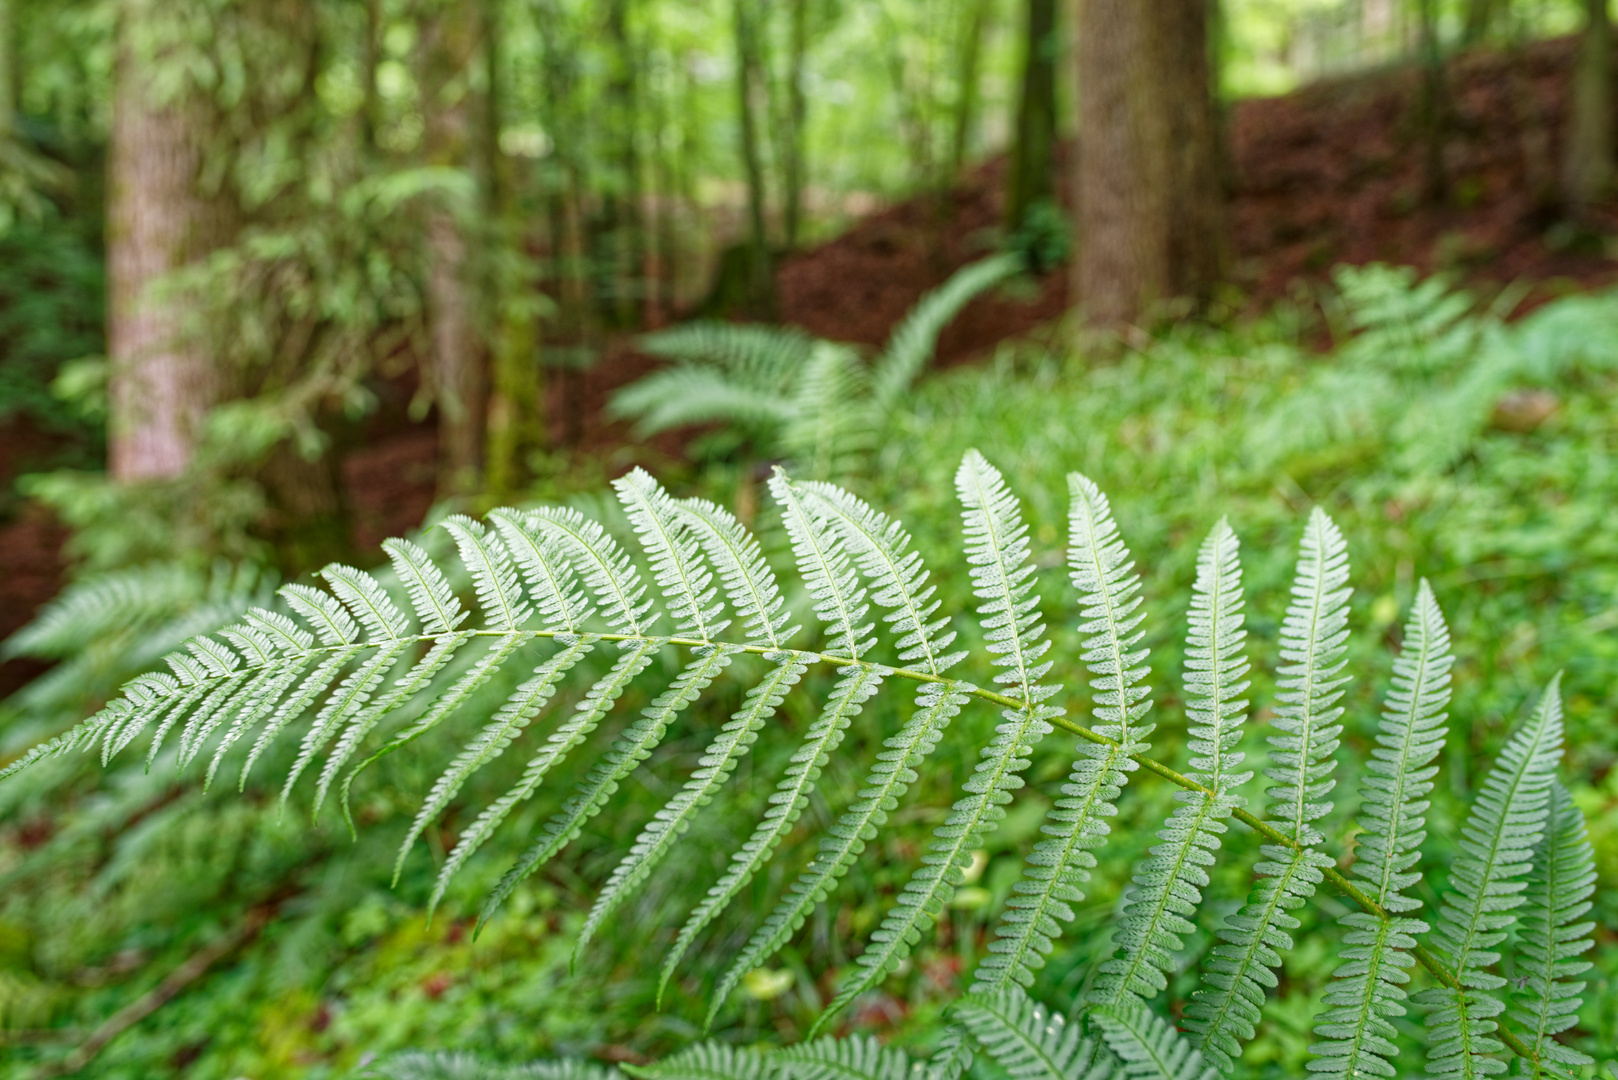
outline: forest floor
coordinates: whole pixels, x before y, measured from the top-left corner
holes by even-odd
[[[1618,282],[1618,241],[1591,235],[1618,237],[1618,203],[1600,208],[1595,233],[1580,234],[1560,224],[1553,204],[1573,42],[1562,38],[1511,52],[1476,52],[1450,63],[1440,198],[1430,196],[1425,139],[1416,117],[1420,72],[1401,68],[1320,81],[1288,96],[1239,102],[1229,112],[1230,261],[1236,294],[1254,311],[1287,296],[1308,298],[1336,265],[1381,261],[1455,273],[1484,293],[1518,280],[1533,283],[1528,301]],[[784,260],[777,277],[781,318],[821,337],[877,345],[923,293],[995,246],[1001,229],[1004,158],[981,164],[945,195],[914,198],[868,217],[832,240]],[[388,421],[389,408],[344,462],[358,549],[417,525],[432,502],[436,440],[431,425]],[[610,458],[630,442],[628,431],[601,415],[608,394],[653,367],[627,337],[612,344],[596,366],[552,382],[549,405],[553,435],[579,454]],[[939,365],[971,362],[1005,339],[1051,332],[1068,304],[1067,273],[1060,269],[1020,293],[1007,289],[976,300],[946,329],[938,345]],[[23,507],[0,530],[0,640],[24,623],[61,585],[63,529],[37,508]],[[0,426],[0,491],[49,451],[48,438],[23,422]],[[14,660],[0,666],[0,697],[19,686],[38,669]],[[664,438],[649,448],[653,453],[678,454],[680,440]]]

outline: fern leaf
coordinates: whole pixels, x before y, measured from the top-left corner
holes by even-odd
[[[396,606],[376,579],[360,570],[338,564],[331,564],[320,572],[337,597],[360,622],[372,642],[396,641],[408,634],[410,629],[408,619]]]
[[[577,584],[576,573],[555,539],[544,535],[529,515],[503,508],[491,512],[489,516],[515,559],[529,585],[531,595],[547,628],[572,633],[579,630],[592,609],[587,597]]]
[[[1006,709],[993,741],[979,753],[982,758],[942,826],[935,830],[935,840],[840,990],[816,1023],[817,1027],[896,968],[952,895],[983,835],[997,825],[1028,764],[1033,746],[1053,729],[1048,720],[1060,712],[1042,703],[1060,688],[1039,683],[1051,664],[1040,659],[1049,647],[1032,585],[1034,567],[1028,556],[1027,530],[1016,501],[997,470],[975,451],[969,451],[955,477],[967,536],[967,554],[988,648],[1001,672],[994,680],[1022,701],[1020,707]]]
[[[364,707],[385,676],[410,648],[409,641],[396,641],[389,647],[380,650],[362,662],[343,679],[306,731],[296,759],[283,784],[280,801],[283,808],[302,773],[345,721]]]
[[[711,801],[754,742],[760,729],[807,670],[807,660],[802,654],[791,652],[766,656],[775,666],[764,679],[750,690],[741,707],[713,740],[690,779],[663,808],[659,809],[610,876],[587,917],[574,947],[574,964],[598,928],[645,879],[685,833],[697,811]]]
[[[699,933],[720,914],[766,862],[799,817],[817,783],[819,775],[865,701],[875,695],[888,671],[876,665],[847,665],[839,669],[840,679],[819,718],[806,732],[764,814],[746,843],[732,857],[730,866],[689,915],[663,965],[658,990],[659,1007],[667,983]]]
[[[257,723],[271,712],[290,683],[289,673],[293,678],[306,667],[310,658],[296,658],[279,665],[258,667],[244,684],[240,692],[226,705],[197,727],[183,747],[178,764],[183,769],[199,754],[217,728],[228,720],[230,724],[217,750],[222,751],[234,742],[244,724]],[[209,768],[204,784],[206,791],[214,770]]]
[[[708,500],[693,498],[680,501],[678,507],[681,517],[717,569],[733,608],[742,620],[748,643],[778,650],[799,628],[784,628],[791,612],[785,611],[778,584],[755,539],[732,514]]]
[[[312,820],[318,816],[333,782],[363,741],[382,719],[401,708],[427,687],[473,636],[470,631],[457,631],[436,641],[431,649],[402,675],[387,694],[354,715],[335,743],[322,768],[311,804],[310,814]],[[339,788],[339,805],[352,836],[354,831],[349,808],[352,773]]]
[[[403,584],[420,621],[424,635],[435,636],[450,634],[466,620],[467,614],[443,575],[426,552],[409,540],[389,539],[382,542],[382,548],[389,556],[396,575]]]
[[[1510,1015],[1527,1030],[1524,1039],[1534,1057],[1527,1072],[1534,1077],[1545,1075],[1544,1062],[1570,1070],[1594,1063],[1590,1057],[1552,1038],[1575,1025],[1586,983],[1576,978],[1591,968],[1590,962],[1578,958],[1595,944],[1590,936],[1596,924],[1580,920],[1591,911],[1596,879],[1594,854],[1583,815],[1559,782],[1551,788],[1550,809],[1543,842],[1536,850],[1525,900],[1518,921],[1515,968],[1521,989],[1516,993]]]
[[[1108,1048],[1123,1063],[1119,1075],[1134,1080],[1217,1080],[1218,1072],[1211,1066],[1205,1064],[1201,1053],[1180,1033],[1140,1001],[1126,999],[1118,1004],[1096,1007],[1090,1014]]]
[[[454,874],[500,824],[515,806],[531,797],[551,768],[585,740],[610,710],[624,690],[666,643],[665,639],[630,639],[619,644],[623,652],[609,671],[593,685],[576,707],[573,715],[548,737],[545,744],[531,759],[514,787],[485,809],[463,833],[450,853],[435,885],[432,904],[436,905]]]
[[[856,659],[875,643],[869,635],[874,625],[864,622],[869,610],[865,590],[861,587],[846,554],[822,528],[821,523],[805,505],[796,488],[777,466],[769,482],[772,495],[779,505],[799,569],[814,604],[817,617],[829,628],[831,635],[830,653]]]
[[[704,643],[712,640],[728,623],[716,619],[724,606],[713,602],[717,589],[711,585],[712,573],[702,559],[698,543],[689,537],[677,504],[648,473],[638,467],[612,483],[651,562],[652,570],[679,630],[694,632]]]
[[[322,644],[327,647],[352,644],[358,640],[359,628],[345,608],[332,597],[307,585],[289,584],[281,588],[278,593],[296,613],[303,617],[315,630]]]
[[[545,535],[555,540],[596,595],[607,623],[616,631],[643,638],[656,620],[653,601],[641,599],[647,589],[632,561],[600,524],[569,508],[540,508],[527,520]]]
[[[516,689],[478,734],[470,740],[433,785],[409,828],[396,857],[395,877],[415,840],[443,810],[473,773],[503,753],[553,696],[561,679],[594,648],[594,639],[579,638],[570,642],[536,669],[533,676]],[[436,906],[437,888],[429,906],[429,917]]]
[[[1370,1073],[1392,1077],[1397,1050],[1393,1018],[1406,1014],[1406,991],[1416,936],[1429,930],[1428,923],[1408,913],[1419,911],[1420,901],[1404,893],[1419,881],[1420,846],[1425,838],[1425,813],[1437,766],[1432,763],[1443,747],[1452,658],[1448,631],[1430,587],[1424,579],[1405,629],[1403,647],[1394,664],[1392,684],[1385,703],[1377,741],[1361,783],[1361,810],[1353,874],[1360,888],[1389,915],[1385,918],[1362,912],[1349,912],[1339,920],[1346,929],[1339,968],[1315,1030],[1323,1041],[1310,1049],[1323,1057],[1309,1068],[1329,1075],[1349,1077]]]
[[[159,724],[154,732],[147,754],[147,768],[153,763],[174,726],[182,720],[186,721],[186,731],[193,731],[199,725],[208,723],[220,710],[226,708],[247,683],[251,673],[245,670],[221,678],[204,672],[198,672],[192,669],[197,688],[202,692],[195,710],[178,709],[168,714]]]
[[[204,782],[204,792],[210,789],[219,768],[231,747],[244,735],[273,714],[287,692],[309,668],[316,656],[310,653],[289,659],[271,672],[272,677],[254,697],[247,707],[242,708],[220,740],[208,767]]]
[[[1239,552],[1236,536],[1222,518],[1201,547],[1189,623],[1185,684],[1192,769],[1189,776],[1209,790],[1175,792],[1179,804],[1157,835],[1160,840],[1134,874],[1135,888],[1114,935],[1124,954],[1103,962],[1091,1001],[1116,1004],[1132,994],[1146,1000],[1165,989],[1185,936],[1196,930],[1191,921],[1210,881],[1206,868],[1214,863],[1228,819],[1238,802],[1232,791],[1252,776],[1233,772],[1243,759],[1235,750],[1246,702],[1233,699],[1247,688]]]
[[[1069,561],[1073,580],[1081,595],[1083,658],[1090,670],[1099,732],[1119,741],[1111,747],[1077,739],[1073,769],[1041,830],[1046,836],[1026,858],[1023,876],[1015,885],[989,948],[974,976],[974,993],[1003,990],[1013,983],[1029,986],[1062,932],[1062,924],[1075,918],[1072,905],[1083,899],[1082,887],[1096,863],[1094,852],[1105,844],[1109,831],[1106,819],[1117,815],[1115,802],[1136,765],[1128,755],[1147,751],[1143,732],[1136,726],[1149,708],[1144,650],[1130,652],[1142,635],[1138,574],[1131,573],[1132,557],[1119,536],[1107,498],[1094,483],[1076,473],[1068,476],[1071,496]]]
[[[1534,851],[1545,834],[1552,785],[1562,749],[1562,713],[1558,677],[1548,686],[1533,717],[1509,740],[1482,785],[1462,827],[1457,854],[1451,868],[1451,890],[1445,894],[1429,942],[1447,959],[1459,986],[1426,989],[1414,999],[1435,1008],[1427,1015],[1429,1071],[1434,1075],[1490,1076],[1505,1071],[1504,1063],[1490,1056],[1505,1048],[1492,1034],[1506,1005],[1496,993],[1506,981],[1486,969],[1500,960],[1493,948],[1504,940],[1522,902]]]
[[[1031,1000],[1018,986],[988,994],[972,993],[962,998],[950,1011],[1012,1080],[1103,1080],[1112,1076],[1113,1063],[1092,1039],[1083,1037],[1079,1023],[1068,1023],[1064,1017]]]
[[[362,651],[363,646],[351,644],[334,648],[309,677],[302,682],[295,692],[282,701],[254,742],[244,763],[238,782],[238,791],[245,790],[246,781],[259,757],[287,726],[305,712],[320,694],[327,690],[342,669]]]
[[[875,418],[869,408],[862,406],[865,395],[866,370],[857,353],[849,347],[828,342],[817,342],[805,363],[793,396],[793,415],[780,434],[782,446],[797,468],[817,478],[848,470],[854,456],[870,447],[875,434]]]
[[[878,409],[889,409],[898,403],[934,352],[939,334],[964,306],[982,292],[1023,269],[1023,259],[1017,254],[1002,254],[984,259],[961,268],[945,283],[922,297],[893,332],[884,353],[874,367],[872,378],[872,401]]]
[[[278,652],[284,655],[299,654],[309,651],[314,645],[315,637],[301,628],[291,619],[280,613],[260,608],[252,608],[243,615],[243,623],[257,631],[271,642]]]
[[[826,1037],[786,1047],[771,1054],[770,1059],[789,1080],[912,1080],[913,1075],[920,1072],[920,1066],[898,1049],[884,1045],[874,1037],[866,1035],[843,1038]]]
[[[720,1007],[747,973],[765,963],[797,932],[814,906],[826,897],[885,822],[917,776],[914,767],[934,749],[947,726],[968,699],[968,694],[942,683],[926,683],[918,694],[917,709],[902,730],[887,740],[867,774],[855,801],[821,840],[818,852],[724,973],[711,1000],[704,1026],[710,1026]]]
[[[477,597],[488,629],[510,632],[518,630],[533,613],[520,588],[515,564],[498,535],[489,533],[481,523],[463,515],[450,515],[441,524],[455,539],[463,562],[471,572]]]
[[[1270,737],[1272,767],[1265,774],[1277,784],[1267,790],[1272,799],[1269,814],[1283,832],[1303,844],[1318,845],[1323,838],[1310,823],[1329,812],[1333,803],[1325,799],[1335,784],[1329,777],[1335,766],[1342,708],[1336,704],[1349,677],[1338,674],[1346,663],[1348,572],[1346,544],[1336,525],[1318,506],[1312,512],[1301,543],[1296,579],[1281,630],[1281,657],[1274,725],[1284,734]]]
[[[697,657],[682,670],[672,685],[643,711],[641,717],[620,735],[600,762],[595,765],[561,809],[544,826],[541,834],[503,877],[485,903],[479,922],[484,922],[506,897],[526,878],[570,842],[616,790],[618,785],[660,743],[669,723],[701,694],[716,676],[730,663],[739,648],[719,645],[700,648]]]
[[[945,651],[955,638],[947,617],[932,618],[942,602],[933,598],[937,588],[927,584],[928,573],[918,552],[909,550],[911,538],[901,525],[837,485],[816,482],[804,485],[805,498],[820,519],[834,528],[854,555],[858,568],[874,585],[873,601],[888,611],[884,618],[896,640],[895,644],[900,662],[920,661],[928,674],[941,675],[966,655],[963,651],[947,655]]]
[[[778,1080],[778,1073],[771,1059],[756,1051],[715,1042],[703,1042],[655,1063],[642,1066],[623,1065],[623,1071],[640,1080]]]

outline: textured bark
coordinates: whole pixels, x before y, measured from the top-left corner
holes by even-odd
[[[1074,262],[1074,290],[1090,325],[1111,328],[1140,321],[1159,302],[1176,296],[1205,301],[1218,280],[1224,246],[1223,197],[1219,180],[1216,128],[1207,61],[1207,0],[1168,0],[1148,6],[1132,0],[1080,0],[1079,45],[1075,51],[1079,80],[1080,128],[1076,188],[1078,255]]]
[[[429,211],[426,229],[429,263],[426,284],[432,353],[432,375],[439,415],[440,491],[447,496],[476,489],[481,461],[486,385],[485,358],[478,335],[477,266],[467,230],[450,206],[438,206]],[[447,0],[424,32],[423,96],[427,103],[424,142],[428,162],[438,166],[475,167],[473,119],[476,106],[469,80],[461,78],[478,55],[478,18],[474,0]],[[455,86],[462,88],[457,98],[445,99]]]
[[[203,344],[184,335],[184,300],[153,287],[168,275],[204,256],[226,236],[230,217],[223,198],[202,193],[198,184],[207,119],[203,105],[190,95],[160,101],[153,87],[153,67],[162,61],[149,30],[161,7],[155,0],[126,0],[119,11],[113,116],[108,165],[107,256],[109,283],[108,347],[110,364],[109,470],[120,481],[173,477],[183,472],[192,457],[204,415],[226,389]]]
[[[1592,204],[1608,192],[1614,177],[1614,112],[1612,30],[1606,0],[1583,0],[1587,15],[1574,72],[1562,174],[1563,201],[1568,214],[1577,222],[1587,217]]]
[[[1030,210],[1038,203],[1051,200],[1054,194],[1052,171],[1056,132],[1056,70],[1058,49],[1057,24],[1058,0],[1026,0],[1025,44],[1023,74],[1010,164],[1006,208],[1006,223],[1011,230],[1022,226]]]

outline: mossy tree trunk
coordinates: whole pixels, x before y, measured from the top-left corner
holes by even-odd
[[[1007,227],[1014,230],[1024,225],[1030,210],[1039,203],[1053,199],[1054,191],[1052,171],[1056,136],[1056,72],[1060,43],[1057,32],[1058,0],[1026,0],[1026,11],[1023,72],[1009,172],[1005,217]]]
[[[1593,204],[1609,192],[1614,176],[1614,147],[1613,36],[1607,0],[1584,0],[1586,18],[1573,75],[1571,102],[1562,167],[1562,191],[1565,210],[1575,222],[1585,221]]]

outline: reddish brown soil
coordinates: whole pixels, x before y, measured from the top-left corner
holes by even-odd
[[[1419,73],[1402,69],[1321,82],[1287,97],[1239,103],[1229,117],[1231,260],[1234,281],[1254,307],[1287,295],[1301,282],[1321,279],[1338,263],[1392,262],[1458,272],[1481,286],[1526,278],[1546,293],[1618,282],[1618,249],[1587,241],[1570,245],[1552,205],[1573,43],[1563,40],[1536,44],[1516,55],[1486,52],[1461,57],[1449,67],[1449,121],[1443,156],[1446,185],[1441,200],[1425,200],[1423,144],[1414,111]],[[878,345],[917,299],[959,267],[992,249],[998,239],[1004,161],[996,159],[977,168],[944,198],[917,198],[872,215],[836,239],[784,261],[777,278],[783,320],[829,338]],[[357,545],[362,551],[418,522],[431,502],[436,440],[429,421],[375,423],[344,461]],[[594,368],[553,378],[547,394],[552,437],[613,472],[624,462],[679,454],[680,439],[668,436],[649,446],[630,446],[628,430],[601,417],[610,392],[652,368],[627,340],[614,343]],[[1067,274],[1059,270],[1015,295],[1007,289],[972,303],[943,334],[938,350],[942,365],[971,360],[1004,339],[1036,332],[1068,307]],[[0,530],[0,638],[25,622],[58,585],[61,530],[41,515],[17,512]],[[0,426],[0,491],[37,447],[37,433]],[[0,696],[32,672],[0,665]],[[1598,213],[1598,224],[1618,234],[1618,204]]]

